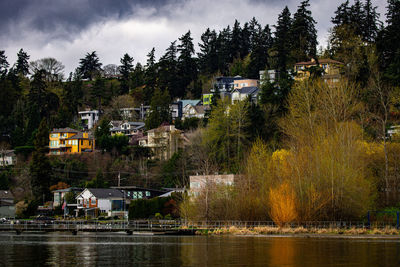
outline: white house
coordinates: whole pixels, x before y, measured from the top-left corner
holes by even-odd
[[[217,175],[199,175],[189,176],[190,188],[189,194],[193,196],[198,196],[202,190],[208,186],[210,190],[214,189],[216,184],[220,184],[228,186],[233,186],[238,178],[239,177],[238,175],[230,174],[225,174],[221,175],[215,174]]]
[[[256,103],[258,98],[259,91],[258,87],[242,87],[244,88],[234,90],[231,95],[232,103],[237,102],[235,101],[240,101],[248,99],[250,96],[250,99],[251,101]]]
[[[143,122],[124,122],[119,125],[120,126],[110,128],[111,135],[118,134],[124,134],[128,136],[131,136],[136,135],[144,129],[145,125],[145,123]]]
[[[3,167],[11,165],[14,165],[16,162],[16,156],[14,152],[14,150],[4,150],[0,151],[0,166]]]
[[[128,213],[125,208],[125,200],[124,193],[117,189],[90,188],[86,188],[76,197],[77,203],[77,211],[84,210],[86,216],[89,214],[95,216],[99,215],[99,213],[105,213],[109,216],[124,216]]]
[[[188,104],[184,107],[183,112],[183,119],[196,117],[197,118],[204,118],[205,116],[205,112],[207,108],[206,106],[202,106],[198,105],[195,106],[190,104]]]
[[[78,112],[81,119],[86,129],[92,129],[97,122],[98,122],[100,116],[100,112],[97,110],[88,110],[86,111],[82,111]]]

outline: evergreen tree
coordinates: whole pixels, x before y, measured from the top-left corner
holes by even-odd
[[[49,199],[50,195],[49,188],[52,180],[51,177],[51,165],[49,160],[46,155],[48,151],[49,139],[49,131],[47,127],[46,119],[43,119],[40,123],[36,136],[34,143],[35,147],[35,150],[32,155],[32,159],[30,165],[30,174],[31,178],[32,192],[36,200],[44,200]]]
[[[131,81],[130,83],[131,74],[133,70],[133,61],[135,60],[126,53],[120,61],[121,63],[119,70],[121,77],[120,82],[121,80],[120,88],[121,86],[120,94],[125,94],[129,93],[130,89],[130,87]]]
[[[177,93],[179,97],[184,97],[185,94],[191,82],[196,80],[197,76],[197,65],[195,60],[192,56],[194,55],[194,50],[193,39],[189,30],[188,32],[179,39],[180,43],[177,48],[179,53],[178,62],[178,70],[180,74],[180,79],[179,86],[181,90]],[[192,94],[195,92],[191,92]]]
[[[250,37],[251,35],[248,22],[246,22],[243,27],[240,34],[240,58],[245,58],[250,52]]]
[[[199,64],[199,68],[202,74],[212,74],[218,71],[218,66],[217,43],[217,35],[214,29],[211,31],[208,27],[207,29],[201,36],[201,43],[199,43],[200,53],[198,53]]]
[[[231,39],[232,33],[230,27],[228,26],[218,33],[217,43],[218,65],[218,69],[223,75],[227,75],[229,72],[229,63],[233,61],[233,57],[232,59],[230,52],[229,45],[231,43]]]
[[[166,52],[160,59],[158,64],[159,68],[159,76],[158,74],[159,79],[158,83],[161,90],[167,90],[172,98],[179,96],[178,76],[177,61],[177,53],[176,40],[170,44],[170,46],[166,50]]]
[[[232,36],[230,46],[230,54],[232,58],[240,58],[241,56],[241,29],[240,24],[236,19],[232,30]]]
[[[165,122],[170,123],[171,119],[170,111],[169,108],[170,98],[168,92],[169,91],[160,92],[162,91],[158,88],[157,87],[152,98],[150,106],[150,110],[149,114],[146,119],[145,123],[146,125],[146,129],[151,129],[159,127],[161,124]]]
[[[27,76],[25,75],[29,74],[29,63],[28,63],[30,56],[21,48],[18,53],[17,55],[16,70],[17,73],[22,75],[23,76]]]
[[[294,16],[292,26],[290,31],[291,37],[291,55],[295,62],[290,62],[292,63],[309,60],[311,58],[316,58],[317,46],[317,32],[315,26],[316,23],[312,16],[311,12],[308,8],[310,5],[308,0],[302,1]]]
[[[364,5],[363,7],[364,17],[364,21],[362,25],[363,39],[368,42],[371,43],[375,42],[378,35],[379,30],[381,23],[379,20],[379,13],[376,12],[377,7],[372,6],[372,4],[371,0],[366,0]]]
[[[397,86],[400,82],[400,49],[398,44],[400,43],[400,1],[394,0],[388,0],[387,15],[386,23],[387,25],[380,35],[378,43],[379,59],[382,70],[383,69],[385,78],[393,84]]]
[[[101,64],[98,55],[97,57],[96,51],[92,51],[94,52],[88,53],[86,54],[84,58],[80,59],[78,70],[82,78],[87,78],[91,80],[100,73],[101,69],[102,63]]]
[[[92,103],[92,107],[101,110],[102,106],[102,98],[103,100],[106,94],[106,88],[105,81],[103,78],[99,77],[100,78],[97,78],[91,88],[90,94],[91,96]]]
[[[147,63],[145,67],[145,73],[144,78],[145,84],[144,95],[145,103],[149,103],[156,87],[157,79],[157,72],[155,58],[155,48],[153,47],[151,51],[148,53],[147,58]]]
[[[272,38],[270,29],[268,24],[264,29],[259,28],[257,34],[254,38],[254,42],[253,49],[250,56],[250,63],[248,67],[248,78],[257,79],[259,78],[259,71],[264,69],[269,66],[268,61],[269,56],[268,51],[272,46]]]
[[[5,57],[5,52],[4,50],[0,50],[0,78],[4,77],[6,75],[8,67],[9,67],[9,63],[8,63],[6,55]]]
[[[273,48],[276,54],[276,64],[275,68],[281,72],[286,72],[287,68],[289,64],[290,42],[290,31],[292,23],[291,15],[289,10],[287,6],[283,9],[281,14],[279,15],[277,25],[273,27],[275,27]]]

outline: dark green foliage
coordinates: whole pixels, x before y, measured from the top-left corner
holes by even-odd
[[[273,48],[275,52],[276,61],[275,66],[276,69],[282,72],[286,72],[287,70],[290,59],[289,55],[290,51],[290,40],[291,36],[290,34],[290,30],[292,26],[292,21],[290,12],[287,6],[283,10],[281,14],[279,15],[277,25],[273,27],[275,27]]]
[[[153,96],[151,100],[150,111],[150,112],[145,122],[146,124],[146,129],[151,129],[159,127],[163,122],[170,123],[171,121],[171,117],[169,108],[170,98],[170,97],[167,90],[162,93],[160,89],[156,88],[156,89]]]
[[[308,0],[302,1],[295,14],[294,15],[293,19],[290,33],[291,37],[291,55],[295,62],[306,61],[312,58],[316,58],[317,46],[317,31],[315,27],[316,23],[311,14],[311,12],[308,8],[310,5]]]
[[[156,87],[157,85],[157,74],[155,56],[155,48],[153,47],[151,51],[148,53],[147,58],[147,63],[145,67],[144,78],[145,87],[144,90],[144,100],[146,104],[150,103]]]
[[[177,48],[178,53],[179,51],[178,64],[178,73],[180,74],[179,85],[180,90],[177,95],[179,97],[184,97],[185,93],[187,90],[191,82],[196,80],[197,76],[197,64],[195,60],[192,56],[194,55],[194,50],[193,39],[189,30],[188,32],[179,39],[180,43]],[[199,97],[198,92],[190,91],[194,97]]]
[[[0,170],[0,190],[9,190],[10,188],[10,172],[6,170],[2,169],[4,170]]]
[[[96,146],[104,151],[110,152],[115,151],[119,154],[124,154],[128,152],[128,146],[129,140],[128,136],[122,135],[118,135],[110,136],[110,122],[107,118],[103,118],[100,122],[98,126],[96,127],[94,135],[95,135],[96,142]]]
[[[178,164],[179,166],[179,161],[182,157],[182,153],[178,153],[174,153],[170,159],[162,164],[161,171],[161,176],[162,186],[166,188],[173,188],[177,186],[183,186],[182,182],[185,178],[186,177],[181,177],[182,175],[179,171]]]
[[[66,158],[62,157],[55,156],[50,158],[53,173],[57,177],[58,181],[63,182],[71,186],[79,186],[82,180],[88,177],[88,167],[86,163],[81,158],[73,156],[67,157]]]
[[[185,120],[176,119],[174,123],[174,124],[176,128],[184,131],[193,130],[197,129],[198,128],[201,121],[201,119],[194,117],[190,118],[186,118]]]
[[[179,96],[181,94],[178,82],[179,77],[178,73],[177,64],[177,52],[176,41],[173,41],[167,49],[165,54],[160,58],[158,65],[158,85],[160,89],[164,91],[167,90],[172,98]]]
[[[253,38],[253,48],[250,55],[250,63],[248,67],[247,74],[247,78],[255,79],[259,79],[259,71],[265,69],[268,65],[268,57],[269,59],[268,51],[272,46],[272,41],[271,32],[267,24],[263,30],[259,25],[255,30]]]
[[[0,78],[6,75],[8,67],[9,67],[9,63],[8,63],[6,55],[5,57],[5,52],[4,50],[0,50]]]
[[[99,73],[101,69],[102,64],[99,59],[95,51],[86,54],[84,58],[80,59],[80,61],[78,69],[79,74],[84,78],[91,80],[96,76],[98,76]]]
[[[38,200],[44,200],[49,199],[50,195],[49,188],[52,180],[51,174],[52,174],[50,162],[46,154],[48,150],[49,139],[49,133],[47,127],[46,121],[44,118],[41,122],[36,135],[35,144],[35,150],[32,155],[32,159],[30,165],[30,171],[32,191],[34,198]]]
[[[121,87],[120,94],[128,94],[130,91],[131,79],[130,81],[131,76],[130,76],[133,70],[133,61],[135,60],[126,53],[120,61],[121,63],[120,69],[121,79],[120,77],[121,84],[120,89]]]
[[[129,207],[129,220],[142,219],[147,219],[153,217],[157,212],[164,216],[171,213],[165,213],[170,211],[176,210],[176,203],[174,209],[171,208],[171,200],[174,199],[170,197],[162,198],[157,197],[152,199],[140,199],[132,201]]]
[[[218,71],[218,65],[217,42],[217,34],[214,29],[212,31],[208,28],[201,36],[201,43],[199,43],[200,53],[198,53],[199,67],[202,73],[207,74],[212,74]]]
[[[106,188],[108,187],[108,183],[104,181],[104,177],[102,171],[99,169],[96,174],[96,177],[91,180],[92,181],[87,181],[85,184],[85,188]]]
[[[25,75],[29,74],[29,60],[30,56],[21,48],[18,53],[17,55],[16,70],[17,73],[22,75],[23,76],[27,76]]]

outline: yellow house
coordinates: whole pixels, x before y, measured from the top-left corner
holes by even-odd
[[[311,61],[303,62],[299,62],[294,65],[294,70],[297,75],[293,78],[297,81],[301,81],[310,77],[310,73],[309,68],[314,66],[318,66],[322,69],[323,73],[321,78],[326,82],[330,84],[334,83],[339,82],[341,77],[340,72],[341,67],[343,67],[344,63],[331,59],[319,59],[318,62],[314,59],[311,59]]]
[[[93,152],[95,145],[95,141],[93,137],[90,133],[77,131],[77,130],[69,128],[60,128],[58,129],[53,129],[50,134],[49,139],[49,146],[50,154],[56,155],[76,153],[89,152]]]

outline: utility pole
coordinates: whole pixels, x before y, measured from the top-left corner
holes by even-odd
[[[120,182],[121,178],[120,177],[120,173],[119,171],[118,178],[118,187],[120,187]]]

